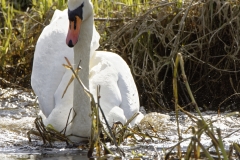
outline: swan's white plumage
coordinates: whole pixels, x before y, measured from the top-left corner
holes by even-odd
[[[68,24],[66,23],[67,15],[67,10],[63,11],[56,10],[50,25],[46,26],[42,32],[42,33],[38,40],[35,51],[33,67],[31,81],[32,87],[34,91],[38,97],[40,108],[44,114],[48,117],[52,110],[55,106],[54,94],[59,85],[66,70],[63,66],[61,65],[65,63],[65,59],[62,57],[67,57],[73,64],[73,48],[65,47],[65,43],[64,38],[67,33]],[[64,47],[57,47],[62,46]]]
[[[131,118],[133,114],[139,112],[139,99],[137,89],[135,85],[134,81],[129,68],[124,60],[117,54],[103,51],[97,51],[92,57],[90,63],[90,79],[89,77],[90,85],[90,89],[92,93],[96,93],[96,89],[96,85],[100,84],[101,88],[101,95],[102,95],[100,100],[104,113],[108,113],[115,106],[120,107],[123,111],[126,118],[127,119]],[[109,117],[109,120],[113,120],[115,117]],[[137,123],[134,120],[132,123],[133,124]],[[96,94],[95,95],[96,100]]]
[[[61,64],[66,64],[64,57],[68,58],[73,65],[74,61],[74,51],[65,44],[65,41],[68,29],[68,19],[67,10],[62,11],[56,10],[51,22],[42,32],[38,40],[35,51],[32,75],[31,80],[32,87],[38,97],[40,108],[46,118],[44,120],[45,125],[52,124],[60,132],[65,126],[69,111],[73,107],[74,87],[73,83],[70,85],[64,97],[62,99],[62,95],[72,74],[70,70],[64,68]],[[96,101],[97,98],[96,92],[97,85],[101,85],[100,96],[101,94],[100,103],[101,107],[102,107],[110,125],[115,121],[120,121],[124,123],[135,113],[139,112],[139,99],[137,90],[129,68],[126,63],[121,57],[114,53],[99,51],[94,52],[99,46],[99,35],[93,26],[93,31],[90,52],[89,75],[89,88]],[[89,132],[90,127],[79,127],[85,121],[89,121],[88,117],[88,113],[78,113],[83,115],[85,114],[85,118],[78,118],[78,121],[74,121],[67,129],[67,134],[76,134],[84,136],[90,136]],[[141,113],[131,124],[139,123],[143,116]],[[77,112],[84,111],[85,108],[91,106],[80,106],[77,108]],[[73,140],[81,140],[79,139],[73,138]]]

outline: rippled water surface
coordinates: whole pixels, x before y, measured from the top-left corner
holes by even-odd
[[[27,132],[33,128],[34,128],[34,121],[39,111],[36,103],[36,99],[33,93],[29,91],[18,90],[10,89],[1,89],[0,92],[1,97],[0,102],[0,159],[44,159],[48,160],[61,159],[86,159],[86,151],[82,151],[78,149],[65,148],[66,144],[61,142],[55,143],[53,148],[49,148],[43,145],[42,141],[36,136],[31,136],[32,140],[31,144],[28,140]]]
[[[87,159],[86,155],[87,151],[76,148],[66,148],[66,144],[61,142],[57,142],[53,144],[54,148],[43,146],[42,140],[35,136],[32,136],[32,142],[28,142],[27,132],[34,127],[34,121],[39,111],[36,103],[36,99],[32,92],[28,91],[9,89],[0,89],[0,159],[44,159],[48,160],[69,159]],[[134,146],[129,146],[130,141],[125,143],[121,146],[126,153],[127,157],[131,157],[132,154],[140,154],[146,157],[145,159],[151,159],[155,157],[161,157],[163,153],[163,149],[167,150],[167,148],[176,144],[178,139],[176,128],[176,123],[174,113],[166,116],[163,116],[157,113],[150,113],[146,119],[158,130],[158,136],[163,139],[150,141],[146,140]],[[219,116],[211,112],[204,113],[204,119],[215,120],[213,124],[214,128],[220,128],[222,132],[222,136],[224,137],[224,145],[227,150],[232,142],[239,143],[240,137],[240,131],[236,132],[240,127],[240,118],[237,116],[233,116],[229,117],[224,115]],[[191,131],[187,130],[190,126],[194,126],[196,125],[190,118],[185,115],[180,115],[180,127],[183,134],[183,138],[187,138],[192,136]],[[211,142],[204,134],[201,139],[201,143],[206,146],[210,146]],[[183,150],[187,148],[189,141],[187,141],[181,144]],[[231,133],[234,133],[229,137],[226,136]],[[114,147],[112,147],[113,151]]]

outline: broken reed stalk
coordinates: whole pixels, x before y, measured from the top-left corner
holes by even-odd
[[[210,130],[209,126],[203,118],[193,95],[189,84],[185,73],[184,64],[183,58],[181,53],[178,53],[178,55],[180,63],[182,75],[184,83],[187,89],[187,90],[192,102],[190,102],[194,105],[195,109],[200,117],[201,119],[202,120],[198,120],[198,127],[199,129],[203,128],[207,135],[211,138],[216,150],[218,154],[219,157],[221,153],[219,153],[218,149],[219,145],[219,141],[217,139],[214,135],[213,131],[211,130]],[[197,144],[197,158],[199,158],[200,154],[200,148],[201,146],[198,142]],[[198,134],[198,138],[197,136],[198,141],[200,140],[202,134]],[[224,148],[220,147],[222,151]],[[209,124],[211,124],[210,122]]]
[[[191,100],[191,102],[195,108],[198,114],[201,118],[203,121],[203,118],[196,102],[191,90],[190,86],[188,82],[187,77],[185,73],[184,64],[183,58],[181,53],[179,53],[178,52],[177,57],[179,57],[180,65],[182,74],[181,74],[183,78],[183,81],[185,85]]]
[[[180,58],[179,53],[176,58],[175,63],[173,75],[173,89],[174,99],[176,117],[177,125],[177,129],[179,141],[183,140],[182,139],[182,138],[179,125],[179,120],[178,115],[179,111],[178,106],[178,95],[177,80],[177,75],[179,60]],[[178,155],[178,157],[181,157],[181,148],[180,143],[177,147]]]
[[[198,121],[196,121],[198,129],[198,131],[195,131],[195,128],[192,127],[193,138],[192,136],[191,138],[191,142],[190,142],[186,153],[185,158],[188,159],[191,157],[191,153],[194,152],[194,156],[196,159],[200,158],[200,150],[201,148],[203,152],[208,159],[213,159],[209,152],[208,151],[200,142],[201,137],[204,132],[212,141],[212,146],[215,148],[218,158],[221,159],[221,155],[225,158],[223,159],[228,159],[228,157],[231,157],[231,152],[227,155],[226,151],[223,144],[223,140],[221,135],[221,131],[218,127],[216,130],[218,137],[219,138],[216,138],[216,134],[213,129],[213,125],[211,124],[215,121],[206,122],[203,118],[196,102],[193,95],[188,82],[187,79],[184,68],[184,63],[183,58],[181,53],[178,53],[176,58],[175,61],[173,75],[173,90],[175,101],[175,109],[176,113],[177,123],[179,138],[179,143],[174,146],[174,147],[178,147],[178,152],[180,151],[180,143],[188,139],[186,139],[182,140],[181,135],[179,128],[178,114],[179,110],[183,111],[186,114],[191,118],[193,118]],[[183,110],[183,108],[178,105],[178,98],[177,81],[178,73],[177,75],[178,67],[178,66],[180,62],[181,70],[181,74],[182,78],[192,102],[190,102],[194,105],[197,112],[200,118],[200,119]],[[237,151],[238,147],[239,146],[233,145],[236,149]],[[178,153],[178,157],[179,156],[182,155]]]
[[[197,105],[192,93],[189,85],[187,79],[184,69],[184,63],[181,52],[180,54],[179,52],[176,57],[174,65],[173,78],[173,90],[174,96],[175,102],[174,100],[176,116],[177,125],[177,129],[179,140],[180,141],[182,140],[181,132],[180,132],[178,116],[179,112],[178,97],[177,78],[178,80],[178,67],[179,63],[180,63],[183,80],[186,87],[188,91],[190,97],[192,101],[202,120],[202,121],[197,120],[199,121],[198,122],[202,123],[203,119]],[[194,149],[196,158],[200,156],[200,146],[198,145],[196,149],[195,142],[193,141],[194,142],[189,144],[187,154],[186,156],[189,156],[191,151]],[[181,150],[180,143],[177,145],[178,157],[181,157]],[[202,134],[202,132],[199,134],[197,134],[197,138],[199,140]],[[195,145],[193,146],[191,146],[191,144]],[[193,133],[194,134],[195,134],[195,132]],[[206,124],[205,122],[204,124]]]
[[[210,136],[210,138],[215,139],[215,138],[212,133],[209,129],[208,126],[204,120],[199,109],[197,104],[193,95],[190,87],[185,73],[184,64],[183,58],[181,53],[178,53],[175,62],[174,73],[173,77],[174,77],[173,81],[174,93],[175,103],[176,117],[177,119],[178,118],[178,114],[179,107],[178,102],[177,82],[177,72],[179,63],[180,63],[181,71],[181,76],[183,77],[183,81],[185,85],[189,95],[191,99],[191,102],[194,106],[197,112],[201,119],[197,121],[198,127],[200,130],[205,129],[202,131],[197,133],[195,138],[199,140],[196,142],[200,141],[201,136],[204,130],[208,130],[208,132]],[[199,158],[200,156],[200,148],[201,146],[198,142],[196,147],[195,144],[196,144],[194,141],[193,145],[194,144],[193,148],[195,148],[194,151],[196,157],[194,158]],[[178,126],[178,130],[179,138],[181,138],[180,132],[179,129],[179,124],[176,125]],[[179,148],[181,147],[178,147],[178,152],[180,151]],[[192,149],[192,147],[189,147],[189,149]],[[178,120],[178,119],[177,120],[177,123],[179,123]],[[178,155],[180,155],[179,152]]]
[[[181,53],[179,53],[178,52],[177,57],[179,57],[180,65],[182,74],[181,74],[183,78],[183,81],[185,85],[191,100],[191,102],[195,108],[195,109],[200,117],[202,119],[197,121],[198,127],[199,129],[203,128],[206,133],[212,140],[214,145],[215,145],[216,151],[217,151],[219,156],[220,156],[220,153],[218,151],[218,146],[216,137],[215,137],[213,132],[210,130],[208,125],[203,118],[193,95],[189,84],[185,73],[184,64],[183,58]],[[197,159],[198,158],[200,157],[200,150],[201,144],[197,143],[196,154],[195,153]],[[201,134],[197,134],[197,137],[199,143],[202,133]]]
[[[183,79],[187,89],[192,101],[195,105],[193,106],[197,106],[191,91],[188,82],[187,84],[187,80],[184,69],[184,63],[181,52],[180,54],[179,52],[176,57],[174,65],[173,78],[173,89],[175,109],[177,125],[177,129],[179,140],[180,141],[182,140],[182,138],[179,126],[179,118],[178,120],[179,109],[183,109],[178,105],[178,90],[177,86],[178,72],[178,67],[179,63],[180,63]],[[196,149],[196,141],[193,141],[193,138],[197,135],[198,138],[197,139],[199,140],[201,136],[202,132],[199,134],[196,133],[194,129],[193,131],[194,136],[192,139],[188,147],[187,153],[185,156],[186,158],[190,156],[193,149],[195,154],[195,158],[196,158],[200,156],[200,146],[198,145]],[[180,143],[177,145],[178,157],[181,157],[181,148]],[[200,115],[202,114],[200,113],[199,113]]]

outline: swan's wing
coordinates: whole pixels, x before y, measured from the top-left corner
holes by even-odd
[[[55,129],[59,131],[63,130],[66,125],[67,119],[68,121],[68,116],[73,105],[73,83],[70,84],[63,98],[62,95],[68,83],[70,78],[71,78],[72,74],[71,70],[67,70],[63,76],[61,81],[54,95],[55,103],[55,108],[52,110],[47,119],[44,120],[44,124],[46,125],[50,124],[54,126]],[[72,119],[72,118],[70,115],[69,119],[69,123]],[[72,113],[71,115],[73,115]]]
[[[66,70],[61,64],[66,63],[64,57],[68,57],[71,63],[73,60],[73,49],[69,48],[65,43],[65,39],[67,34],[68,26],[68,21],[67,10],[64,11],[58,11],[55,13],[55,17],[53,21],[49,25],[45,27],[40,36],[37,42],[35,51],[34,56],[33,66],[31,80],[31,84],[33,89],[35,93],[38,97],[40,108],[46,117],[50,114],[55,105],[54,98],[54,94]]]
[[[90,91],[94,96],[95,102],[97,99],[97,86],[100,85],[100,96],[101,96],[100,100],[100,104],[107,117],[107,115],[111,109],[115,106],[120,106],[122,100],[120,92],[117,83],[118,79],[118,75],[116,71],[106,58],[106,54],[101,54],[104,52],[95,52],[94,56],[91,58],[90,62],[90,66],[89,85]]]
[[[140,122],[144,116],[140,111],[139,113],[139,108],[140,108],[138,91],[134,80],[129,67],[125,61],[121,58],[117,61],[119,61],[119,66],[121,66],[122,67],[118,67],[119,75],[118,86],[121,94],[122,100],[122,102],[120,106],[122,108],[127,119],[129,119],[136,113],[138,113],[138,116],[130,122],[131,126],[133,126],[136,124],[140,123]]]
[[[135,113],[139,112],[139,99],[137,89],[129,68],[125,61],[119,56],[113,53],[107,52],[97,51],[94,55],[90,62],[90,90],[93,94],[96,101],[96,86],[99,85],[101,86],[100,95],[101,96],[100,100],[100,104],[103,109],[106,116],[110,121],[117,120],[123,121],[132,117]],[[118,107],[124,112],[116,117],[118,110],[114,107]],[[134,120],[131,124],[134,124],[139,121]]]
[[[117,83],[118,77],[111,65],[103,61],[101,61],[91,69],[90,76],[90,81],[89,85],[91,93],[94,95],[94,98],[97,103],[97,86],[100,85],[100,105],[109,124],[111,127],[113,124],[113,122],[118,121],[122,122],[123,124],[126,122],[126,118],[124,114],[124,111],[119,107],[122,101],[120,92]]]
[[[118,75],[108,62],[103,60],[102,57],[97,58],[102,60],[98,62],[96,61],[99,61],[95,59],[95,65],[91,68],[90,69],[90,74],[89,78],[90,84],[89,82],[90,92],[94,95],[94,99],[97,100],[97,86],[100,85],[100,97],[101,95],[100,103],[105,113],[108,113],[114,106],[118,106],[120,105],[122,100],[121,97],[117,83],[118,79]],[[91,63],[93,62],[91,59]]]

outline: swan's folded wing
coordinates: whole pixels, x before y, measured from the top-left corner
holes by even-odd
[[[36,49],[35,49],[33,66],[31,80],[31,84],[33,89],[35,93],[38,97],[40,108],[46,117],[50,114],[52,110],[55,106],[54,99],[54,94],[61,81],[66,69],[61,64],[66,63],[64,57],[68,57],[71,63],[73,60],[73,49],[68,47],[65,43],[65,40],[68,28],[68,21],[67,12],[56,11],[60,15],[55,15],[55,19],[49,25],[45,27],[40,36],[36,45]]]

